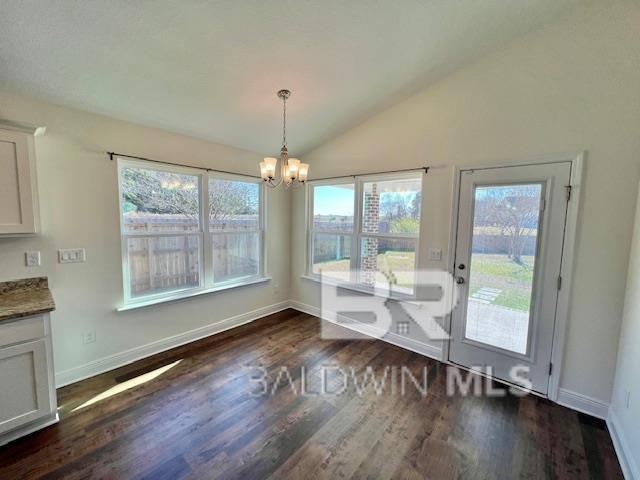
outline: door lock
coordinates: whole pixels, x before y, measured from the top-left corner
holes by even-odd
[[[459,285],[461,285],[465,283],[465,281],[464,277],[460,276],[459,275],[456,279],[456,283]]]

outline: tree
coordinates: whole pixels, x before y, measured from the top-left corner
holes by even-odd
[[[385,193],[381,195],[380,202],[380,214],[384,217],[391,219],[405,216],[408,205],[404,198],[399,193]]]
[[[181,215],[193,220],[197,220],[199,213],[200,192],[196,177],[192,175],[185,175],[168,172],[135,168],[124,168],[122,174],[122,188],[124,199],[123,207],[126,213],[133,211],[154,214],[164,214]],[[209,217],[212,225],[220,226],[234,217],[240,215],[257,215],[259,206],[258,185],[253,183],[214,179],[209,182]]]
[[[159,171],[134,168],[124,168],[122,174],[122,187],[125,203],[125,210],[130,211],[139,211],[157,214],[177,214],[184,215],[190,218],[197,218],[199,201],[197,183],[188,176]]]
[[[482,188],[482,196],[476,196],[475,226],[494,226],[501,229],[501,234],[509,237],[509,258],[518,264],[522,264],[522,255],[528,231],[532,229],[537,229],[538,225],[540,204],[540,185],[524,185],[511,187],[488,187]]]
[[[234,217],[240,215],[258,215],[259,204],[258,185],[253,183],[239,182],[224,180],[212,180],[209,185],[209,212],[210,220],[213,225],[220,225]]]
[[[419,218],[421,206],[421,193],[419,190],[413,197],[410,203],[409,207],[409,211],[411,215],[411,217],[415,219]]]

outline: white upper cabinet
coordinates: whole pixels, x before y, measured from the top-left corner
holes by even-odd
[[[27,131],[6,128],[0,122],[0,235],[22,235],[35,234],[38,228],[37,185],[36,187],[34,134]]]

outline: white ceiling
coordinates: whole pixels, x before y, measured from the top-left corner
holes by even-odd
[[[219,1],[189,0],[3,0],[0,10],[0,88],[25,94],[53,102],[265,153],[278,152],[281,132],[281,103],[274,93],[281,88],[290,88],[288,140],[291,154],[300,154],[436,80],[452,70],[553,19],[579,0],[240,0]]]

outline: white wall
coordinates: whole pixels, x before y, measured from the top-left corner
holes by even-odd
[[[613,425],[614,435],[618,436],[619,445],[626,450],[626,456],[629,471],[634,473],[629,477],[640,479],[640,384],[638,370],[640,363],[640,195],[637,206],[633,240],[630,259],[625,303],[618,355],[617,365],[610,412],[610,420]],[[630,401],[627,407],[627,395]]]
[[[36,138],[37,169],[42,225],[42,233],[34,238],[0,238],[0,281],[42,275],[48,275],[57,308],[52,314],[55,366],[57,374],[94,361],[223,320],[256,309],[287,300],[289,272],[287,256],[280,253],[289,246],[288,195],[278,190],[268,192],[268,223],[267,248],[269,261],[267,269],[274,281],[256,286],[249,286],[172,303],[120,313],[114,311],[123,301],[116,162],[111,162],[105,154],[107,150],[199,166],[207,166],[241,173],[258,174],[257,163],[263,155],[118,121],[104,117],[0,93],[0,117],[47,127],[46,135]],[[61,265],[56,262],[57,248],[86,247],[87,263]],[[43,265],[38,268],[25,268],[24,252],[28,250],[41,250]],[[82,344],[82,333],[96,331],[96,343]]]
[[[421,248],[440,247],[447,251],[452,213],[453,166],[514,162],[552,153],[587,150],[582,209],[579,220],[575,275],[561,387],[606,403],[610,402],[621,318],[637,182],[640,170],[640,95],[640,5],[635,2],[600,2],[516,41],[504,49],[465,68],[303,156],[318,177],[429,165],[433,167],[425,179],[423,215],[427,225]],[[317,284],[299,279],[304,270],[305,242],[303,193],[298,192],[294,204],[292,299],[317,307],[319,294]],[[423,264],[445,267],[446,261]]]

